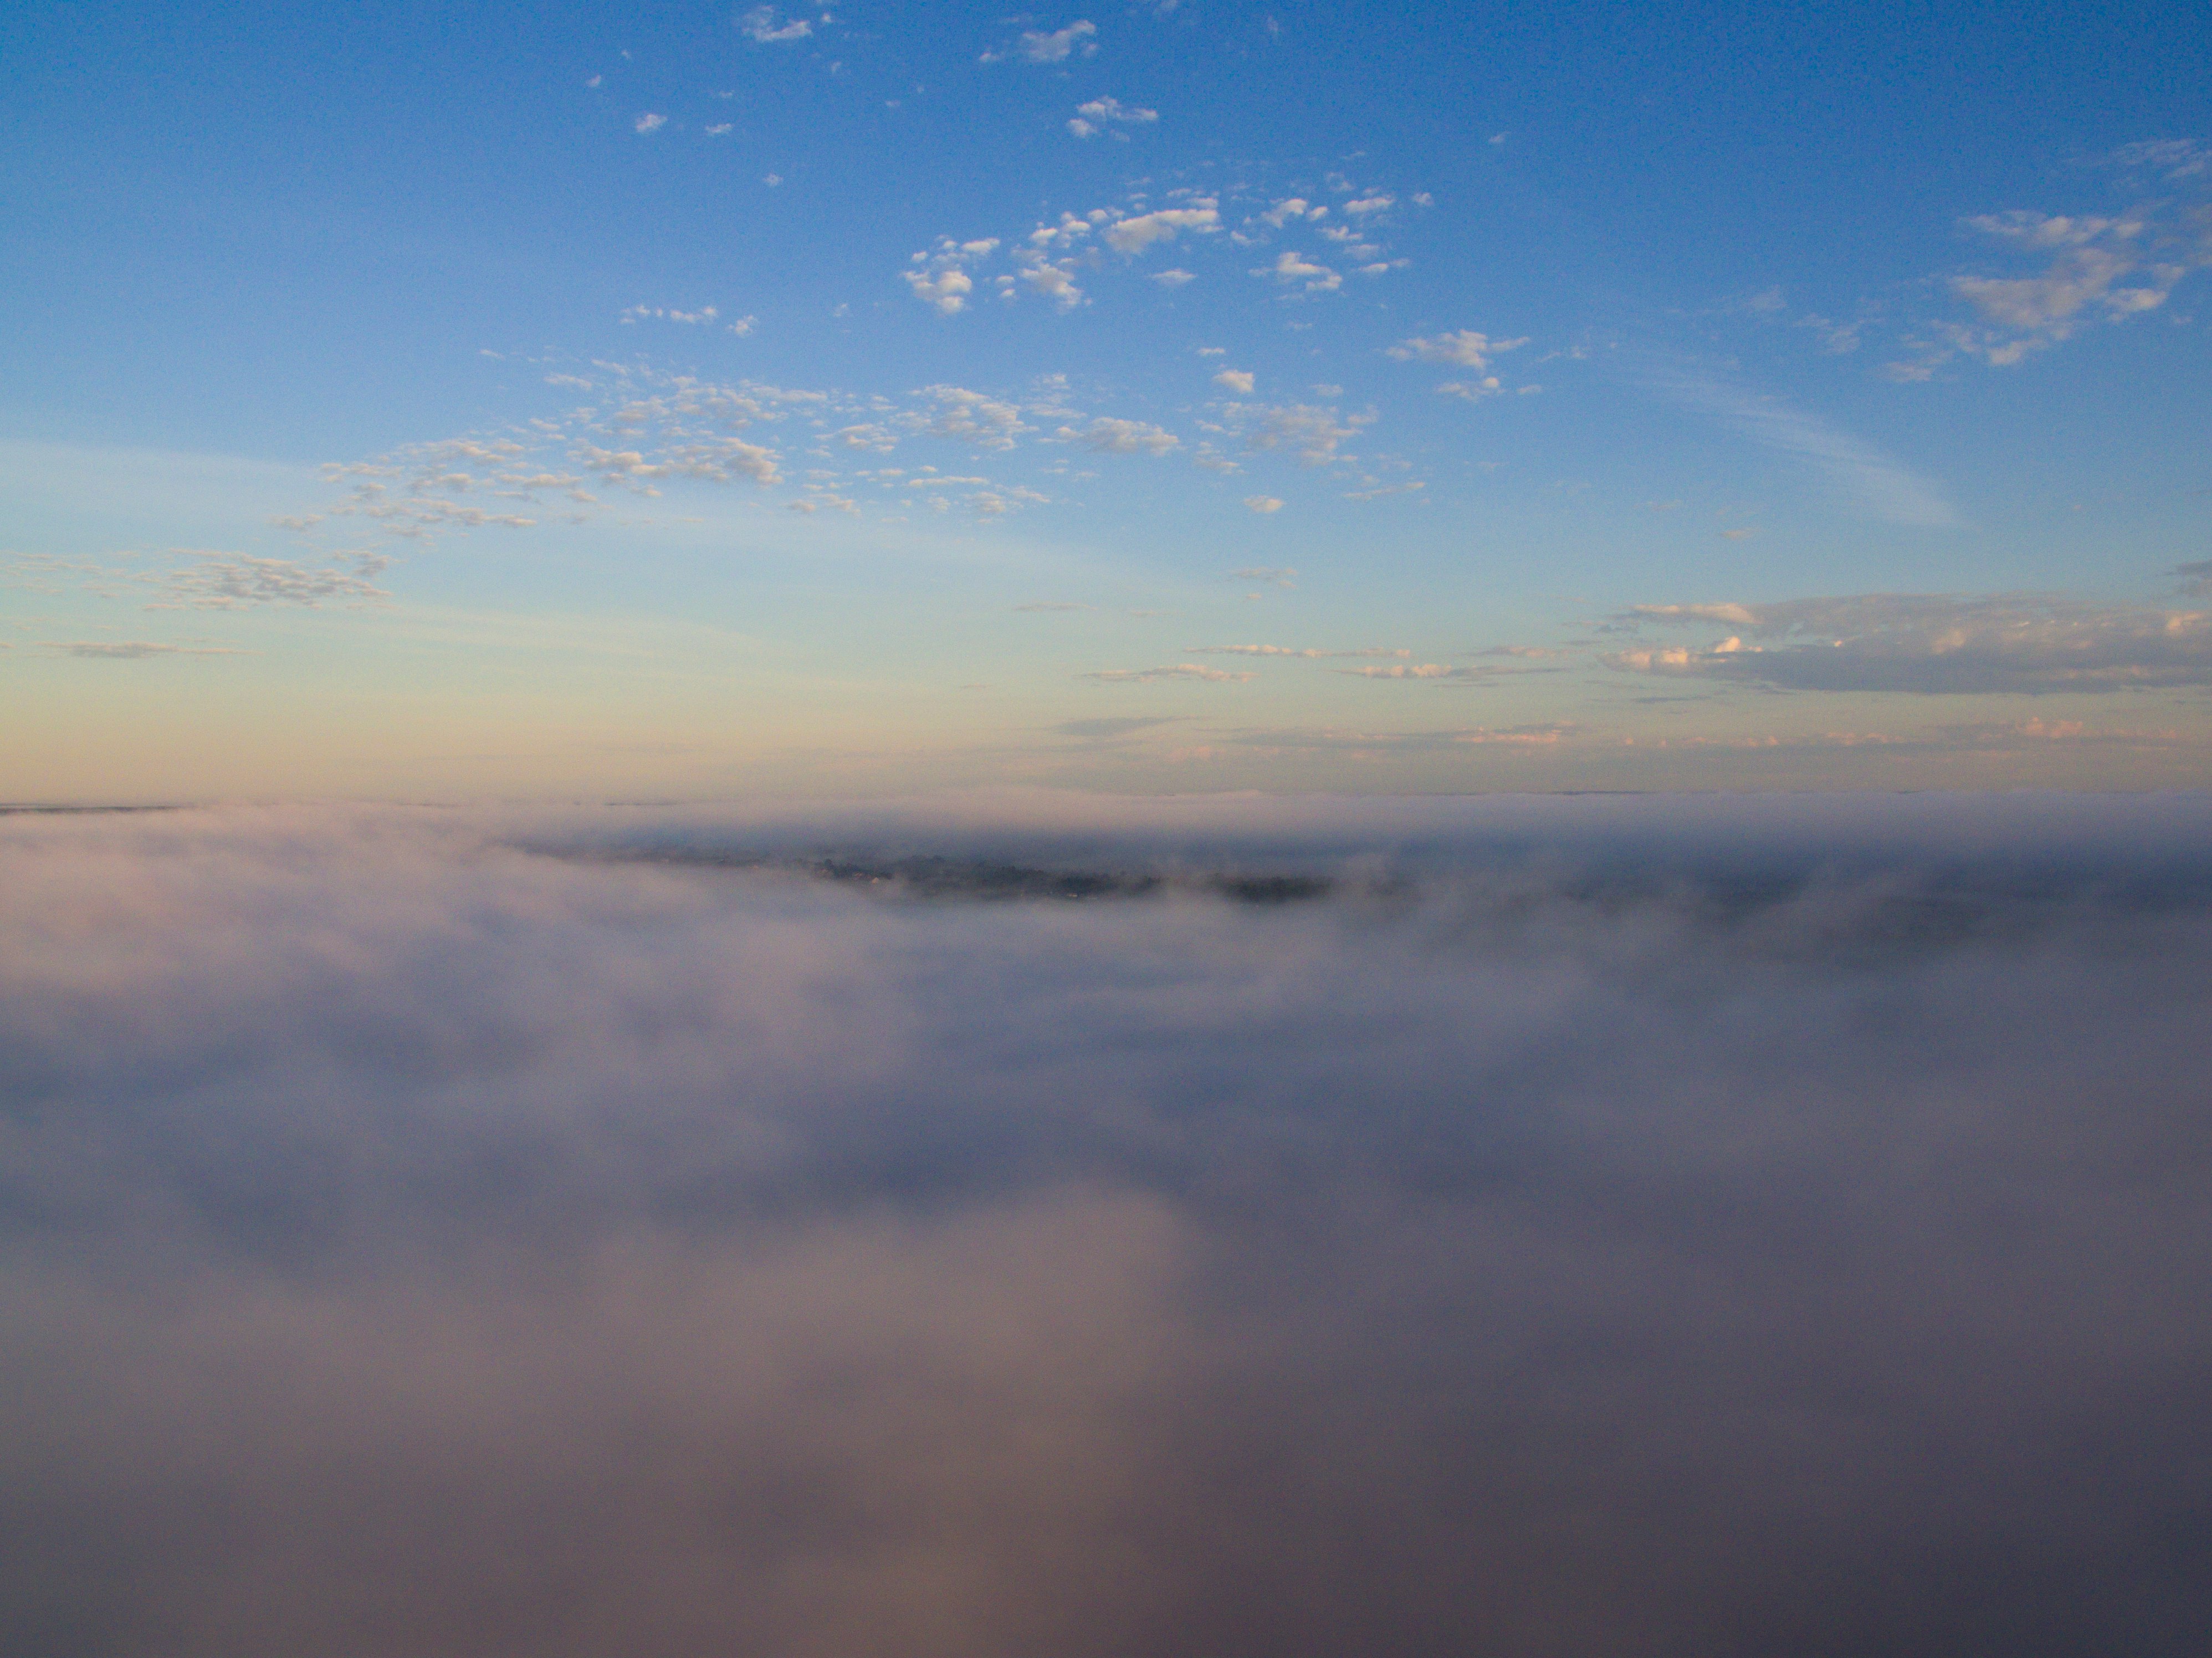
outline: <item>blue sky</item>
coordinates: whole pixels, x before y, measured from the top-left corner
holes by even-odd
[[[0,738],[9,797],[820,792],[1012,782],[1139,789],[2159,786],[2204,781],[2212,750],[2205,331],[2212,214],[2206,32],[2188,9],[1267,8],[1184,3],[1019,15],[981,8],[21,8],[7,21],[6,336],[0,342],[0,677],[19,716]]]

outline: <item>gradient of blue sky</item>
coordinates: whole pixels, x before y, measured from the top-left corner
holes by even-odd
[[[0,750],[9,797],[860,788],[1022,780],[1120,787],[1434,788],[2203,782],[2212,770],[2207,525],[2205,292],[2212,288],[2212,53],[2191,9],[1253,7],[1185,3],[1012,15],[987,7],[304,9],[33,5],[9,15],[0,397],[0,673],[13,714]]]

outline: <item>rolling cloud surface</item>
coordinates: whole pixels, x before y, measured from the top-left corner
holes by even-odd
[[[0,1635],[9,1649],[56,1654],[1010,1655],[2184,1653],[2210,1620],[2212,1133],[2203,1113],[2212,897],[2201,799],[2089,801],[2085,800],[928,803],[770,819],[703,810],[513,817],[309,808],[0,817]],[[1073,902],[1050,881],[1103,870],[1115,879]]]

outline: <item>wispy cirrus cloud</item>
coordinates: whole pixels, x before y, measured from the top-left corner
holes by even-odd
[[[1938,488],[1875,446],[1775,395],[1756,393],[1711,374],[1680,363],[1651,366],[1642,378],[1655,393],[1720,422],[1755,443],[1802,463],[1845,502],[1864,515],[1881,521],[1919,527],[1956,528],[1964,522]]]

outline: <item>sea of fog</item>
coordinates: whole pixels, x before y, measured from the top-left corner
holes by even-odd
[[[840,807],[253,808],[0,817],[0,1649],[25,1655],[516,1658],[1339,1658],[1342,1655],[2197,1655],[2212,1619],[2212,797],[2008,796],[1114,800],[1038,793]]]

